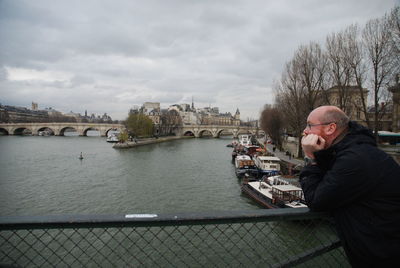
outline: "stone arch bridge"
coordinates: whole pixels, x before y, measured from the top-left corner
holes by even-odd
[[[87,131],[91,130],[95,130],[99,131],[101,136],[107,136],[107,134],[110,130],[123,131],[125,130],[125,126],[121,124],[109,124],[87,123],[0,123],[0,133],[8,135],[22,135],[24,130],[28,130],[33,135],[38,135],[40,131],[47,129],[51,130],[55,136],[63,136],[65,131],[69,128],[78,132],[80,136],[87,136]],[[176,136],[190,135],[198,138],[206,135],[210,135],[215,138],[219,138],[221,134],[230,134],[236,138],[241,134],[263,134],[265,133],[256,127],[240,126],[216,125],[190,125],[177,128],[175,131]]]
[[[241,126],[217,125],[190,125],[182,127],[177,135],[191,135],[197,137],[201,137],[206,134],[211,135],[215,138],[219,138],[221,134],[231,134],[235,139],[241,134],[251,134],[255,135],[266,134],[261,130],[255,127]]]
[[[65,131],[69,128],[78,132],[80,136],[87,136],[87,131],[91,130],[95,130],[99,131],[101,136],[107,136],[107,133],[111,130],[116,130],[121,131],[125,129],[124,125],[120,124],[109,124],[87,123],[63,123],[0,123],[0,130],[3,134],[12,135],[21,135],[24,130],[28,130],[34,135],[38,135],[41,130],[50,129],[54,135],[59,136],[63,136]]]

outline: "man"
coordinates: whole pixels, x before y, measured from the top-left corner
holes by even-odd
[[[355,267],[400,267],[400,166],[388,154],[377,148],[375,140],[371,132],[366,128],[354,122],[350,122],[344,112],[335,106],[321,106],[312,111],[308,116],[307,123],[302,141],[302,146],[305,156],[306,164],[300,175],[300,182],[308,205],[311,210],[322,211],[331,211],[335,221],[337,230],[350,263]]]

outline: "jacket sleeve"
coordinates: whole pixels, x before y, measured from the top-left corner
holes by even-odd
[[[330,170],[324,173],[318,166],[308,166],[303,169],[300,175],[300,181],[304,194],[306,202],[310,209],[315,210],[329,210],[339,208],[353,202],[362,195],[366,195],[373,188],[376,183],[373,179],[373,175],[369,174],[367,170],[371,171],[371,165],[366,157],[358,153],[352,151],[348,151],[337,155],[335,162]]]

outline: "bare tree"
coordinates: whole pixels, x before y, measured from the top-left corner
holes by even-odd
[[[337,33],[333,33],[328,36],[326,40],[326,53],[328,60],[329,66],[328,71],[330,80],[330,84],[334,86],[337,91],[337,99],[332,102],[332,100],[326,97],[325,100],[328,104],[336,105],[340,108],[345,112],[348,113],[349,104],[348,102],[350,99],[348,87],[352,79],[351,74],[351,68],[345,56],[346,52],[345,35],[346,35],[345,31]]]
[[[261,114],[260,119],[261,129],[265,131],[264,132],[268,134],[280,149],[282,148],[282,136],[283,124],[283,120],[282,116],[280,112],[277,108],[270,107],[269,105],[265,105],[263,110]]]
[[[160,126],[162,134],[168,135],[172,135],[176,129],[182,126],[182,119],[179,114],[176,110],[170,110],[168,111],[163,111],[161,112],[160,121]]]
[[[275,86],[276,94],[276,102],[287,125],[287,131],[295,136],[300,138],[305,126],[307,115],[321,103],[321,93],[325,90],[327,83],[326,71],[327,59],[322,50],[319,44],[312,42],[310,44],[301,46],[295,53],[291,61],[286,64],[285,69],[279,84]],[[300,143],[297,151],[301,152]]]
[[[299,65],[293,60],[286,64],[280,83],[274,86],[276,93],[276,106],[281,111],[287,132],[291,132],[295,136],[300,137],[302,132],[304,129],[308,112],[305,108],[305,89],[301,79]],[[298,151],[302,153],[300,142],[298,145]]]
[[[390,28],[391,44],[391,48],[393,56],[394,56],[395,64],[393,64],[395,74],[399,74],[400,72],[400,6],[396,6],[398,7],[393,8],[387,19],[388,19],[388,23]]]
[[[296,52],[293,61],[294,69],[291,71],[297,71],[300,79],[302,89],[302,93],[304,96],[305,103],[304,103],[307,114],[317,107],[320,101],[322,92],[326,87],[326,73],[327,59],[322,50],[319,44],[312,42],[306,46],[301,46]]]
[[[369,128],[371,128],[371,126],[368,114],[368,92],[365,88],[365,84],[367,76],[367,66],[365,58],[365,52],[363,44],[359,37],[359,29],[357,25],[353,24],[346,28],[343,32],[343,47],[344,45],[343,54],[345,65],[350,68],[349,79],[350,83],[354,85],[358,92],[357,96],[353,96],[349,98],[351,106],[355,108],[355,113],[364,115],[362,119],[364,120]]]
[[[363,42],[366,49],[367,61],[370,68],[370,82],[372,90],[374,109],[374,133],[376,140],[378,137],[378,133],[379,127],[378,122],[380,118],[386,110],[385,104],[386,105],[390,95],[387,89],[390,80],[394,75],[395,68],[394,67],[395,62],[392,53],[390,24],[387,16],[382,17],[384,18],[374,19],[368,21],[363,31]]]

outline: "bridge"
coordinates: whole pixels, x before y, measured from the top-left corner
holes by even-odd
[[[260,129],[255,127],[243,126],[218,125],[185,125],[178,131],[177,135],[191,135],[197,137],[201,137],[204,135],[211,135],[215,138],[219,138],[221,134],[231,134],[235,139],[241,134],[254,134],[252,135],[261,134],[266,134]]]
[[[111,130],[121,131],[125,129],[125,126],[121,124],[110,124],[88,123],[73,123],[61,122],[57,123],[0,123],[0,132],[7,135],[22,135],[24,131],[28,131],[32,133],[32,135],[38,135],[40,131],[50,129],[55,136],[64,136],[65,130],[74,130],[79,133],[80,136],[87,136],[87,132],[90,130],[95,130],[99,131],[101,136],[107,136],[107,133]]]
[[[64,136],[65,130],[73,130],[79,133],[80,136],[87,136],[87,132],[90,130],[94,130],[99,131],[101,136],[106,136],[110,130],[120,131],[120,132],[125,130],[125,126],[121,124],[111,124],[89,123],[74,123],[60,122],[58,123],[0,123],[0,133],[7,135],[22,135],[26,131],[30,132],[33,135],[39,135],[39,131],[49,130],[56,136]],[[221,134],[230,134],[236,138],[241,134],[264,134],[264,132],[256,127],[242,126],[216,125],[186,125],[175,129],[175,133],[177,136],[190,135],[198,138],[206,135],[210,135],[215,138],[219,138]]]

